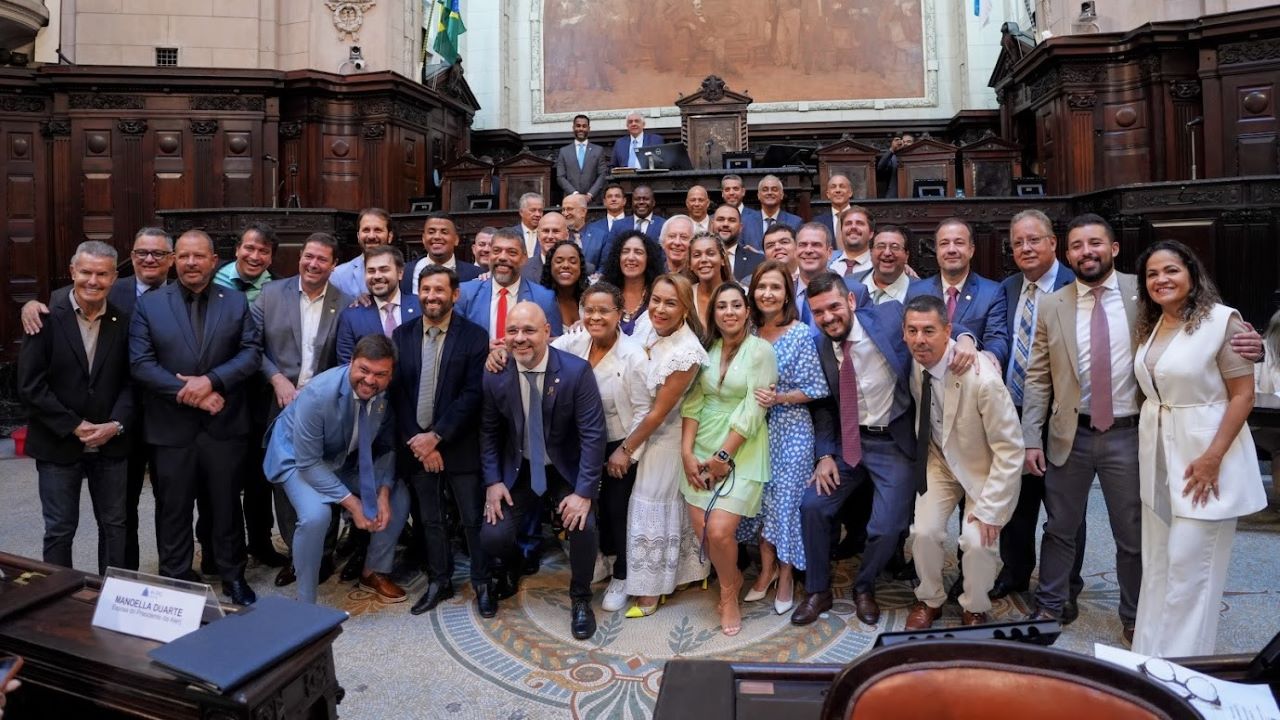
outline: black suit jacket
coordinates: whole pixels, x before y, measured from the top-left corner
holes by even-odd
[[[127,332],[128,322],[136,306],[137,295],[136,286],[136,278],[132,276],[118,278],[114,283],[108,293],[107,301],[126,317],[122,318]],[[50,305],[57,302],[69,302],[69,296],[72,286],[68,285],[53,291],[50,298]]]
[[[733,252],[735,256],[733,274],[736,280],[744,283],[748,282],[756,267],[766,259],[763,253],[753,247],[744,244],[740,237]]]
[[[109,300],[101,320],[93,365],[89,366],[75,313],[66,292],[59,298],[51,299],[49,315],[40,332],[24,339],[18,359],[18,393],[31,413],[25,452],[38,460],[61,463],[76,462],[84,453],[84,446],[73,432],[83,419],[93,423],[117,421],[125,425],[127,435],[133,426],[134,401],[130,383],[128,344],[128,316]],[[126,436],[117,436],[102,446],[98,452],[111,457],[125,457],[130,445]]]
[[[443,456],[445,471],[457,473],[475,473],[479,471],[480,444],[477,429],[481,411],[483,367],[488,354],[488,332],[456,312],[451,317],[441,350],[435,386],[432,430],[441,437],[438,448]],[[401,465],[403,470],[421,469],[421,465],[404,444],[412,437],[424,431],[417,423],[417,401],[422,369],[423,318],[418,317],[399,326],[392,336],[398,351],[398,361],[395,377],[388,393],[394,408]]]
[[[169,447],[184,447],[192,443],[202,430],[219,440],[235,439],[248,435],[247,380],[260,370],[261,342],[244,294],[238,291],[211,284],[204,322],[203,342],[197,347],[179,282],[145,295],[139,300],[130,325],[129,344],[135,390],[140,394],[145,420],[145,438],[148,443]],[[175,374],[191,376],[208,375],[216,391],[224,395],[225,407],[215,415],[178,403],[175,396],[184,384]]]

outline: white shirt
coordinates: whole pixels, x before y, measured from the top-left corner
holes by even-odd
[[[457,262],[456,255],[451,255],[449,259],[443,263],[435,263],[429,256],[425,256],[419,259],[414,266],[411,277],[414,281],[412,285],[416,288],[418,284],[417,279],[422,270],[429,265],[434,264],[457,271]]]
[[[693,235],[710,232],[710,217],[709,215],[699,222],[690,218],[693,225]]]
[[[494,280],[491,284],[491,295],[489,307],[489,334],[491,340],[498,338],[498,327],[497,314],[500,291],[504,288]],[[521,282],[519,275],[517,273],[515,282],[505,289],[508,290],[507,301],[507,313],[513,310],[516,303]]]
[[[397,328],[402,323],[403,311],[403,306],[401,300],[401,294],[398,287],[386,301],[380,301],[375,298],[375,304],[378,309],[380,324],[385,328],[387,313],[388,313],[387,306],[394,302],[396,306],[394,312],[394,323]]]
[[[1103,287],[1107,288],[1102,297],[1104,310],[1107,318],[1110,347],[1113,402],[1113,416],[1117,418],[1138,414],[1137,395],[1137,383],[1133,367],[1134,350],[1130,338],[1130,329],[1119,286],[1117,273],[1113,271],[1103,283]],[[1091,359],[1091,320],[1094,303],[1092,289],[1076,280],[1077,306],[1076,323],[1081,411],[1087,414],[1091,398]]]
[[[615,223],[624,220],[626,216],[625,212],[617,215],[606,214],[607,229],[611,232]]]
[[[517,380],[519,384],[524,417],[528,417],[530,408],[529,385],[525,375],[526,372],[532,372],[538,375],[541,393],[545,395],[547,391],[547,379],[546,372],[550,351],[546,349],[541,359],[533,368],[526,368],[516,361]],[[525,459],[529,459],[529,446],[526,426],[526,437],[522,443],[522,454]],[[545,463],[550,464],[549,453]],[[539,403],[542,398],[538,398]]]
[[[781,223],[780,213],[781,215],[781,208],[772,215],[764,215],[763,210],[762,211],[762,232],[767,232],[770,227],[770,220],[773,220],[775,224]]]
[[[892,300],[905,303],[905,298],[911,279],[904,271],[898,278],[886,287],[882,288],[877,284],[874,278],[874,272],[869,273],[863,278],[863,283],[868,289],[874,304],[879,304]]]
[[[832,261],[829,266],[832,271],[842,276],[845,276],[872,269],[872,262],[870,249],[860,255],[851,259],[848,255],[844,254]]]
[[[520,224],[524,234],[526,254],[530,258],[534,256],[535,251],[540,251],[540,245],[538,241],[537,233],[536,229],[531,229]]]
[[[645,385],[645,375],[650,361],[638,340],[620,333],[616,342],[593,369],[604,409],[608,442],[618,442],[626,439],[649,412],[652,400]],[[587,360],[592,344],[589,332],[581,331],[563,335],[552,342],[552,347]],[[634,448],[633,459],[639,460],[639,450]]]
[[[968,272],[956,283],[949,282],[945,277],[940,275],[939,279],[941,283],[942,293],[941,298],[945,304],[948,300],[948,288],[956,288],[956,298],[957,308],[964,289],[964,285],[967,280]]]
[[[1023,304],[1025,303],[1027,290],[1029,286],[1034,284],[1037,288],[1035,301],[1033,305],[1030,327],[1027,342],[1028,350],[1033,345],[1038,315],[1038,306],[1040,301],[1050,293],[1056,291],[1054,287],[1059,270],[1059,261],[1055,259],[1049,270],[1033,283],[1023,275],[1023,279],[1019,294],[1016,301],[1017,306],[1014,310],[1014,325],[1010,339],[1010,356],[1009,367],[1006,373],[1006,385],[1011,381],[1013,368],[1014,343],[1016,343]]]
[[[633,229],[646,233],[649,227],[653,222],[654,219],[652,214],[643,218],[637,215],[633,215]]]
[[[851,320],[851,326],[848,340],[852,341],[851,356],[854,362],[858,387],[858,416],[860,425],[877,426],[887,425],[890,419],[896,379],[885,358],[854,316]],[[843,363],[842,343],[832,341],[838,371]]]
[[[308,297],[299,280],[298,281],[300,293],[299,305],[301,316],[301,323],[300,364],[297,388],[301,389],[315,374],[316,341],[323,314],[324,300],[329,287],[327,283],[320,293],[314,300]]]
[[[139,279],[135,275],[135,296],[140,297],[153,287],[147,284]],[[167,279],[155,287],[156,289],[164,287],[167,283]]]

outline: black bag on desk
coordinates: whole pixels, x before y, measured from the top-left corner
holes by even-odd
[[[327,607],[302,603],[278,597],[266,596],[240,611],[210,623],[191,633],[150,651],[148,655],[154,662],[179,675],[225,693],[277,664],[283,659],[332,631],[348,618],[347,613]]]

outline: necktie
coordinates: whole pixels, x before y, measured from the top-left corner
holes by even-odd
[[[1023,403],[1025,374],[1029,361],[1032,321],[1036,305],[1036,295],[1038,286],[1030,282],[1024,294],[1025,298],[1021,306],[1015,333],[1012,363],[1010,375],[1009,387],[1014,404],[1020,407]]]
[[[917,493],[923,495],[927,490],[927,461],[932,429],[931,411],[932,407],[932,388],[931,375],[927,369],[923,369],[921,375],[921,389],[920,404],[916,437],[916,455],[913,465],[913,472]]]
[[[507,302],[509,291],[506,287],[499,290],[499,296],[496,313],[495,322],[497,326],[495,329],[495,337],[500,339],[505,336],[505,325],[507,313]]]
[[[189,318],[197,348],[203,345],[204,318],[204,308],[202,302],[202,295],[198,294],[191,294],[188,305]]]
[[[542,404],[539,377],[539,373],[527,371],[522,373],[528,386],[528,404],[526,410],[525,439],[530,465],[530,478],[531,488],[536,495],[542,496],[546,490],[545,440],[543,427]]]
[[[636,229],[640,232],[646,234],[649,223],[649,219],[644,219],[636,218]]]
[[[637,154],[637,150],[639,146],[639,140],[636,138],[632,138],[631,143],[629,157],[629,166],[635,168],[641,168]]]
[[[1105,432],[1113,425],[1111,355],[1110,351],[1109,328],[1102,297],[1106,289],[1103,285],[1090,290],[1094,296],[1094,305],[1091,316],[1090,331],[1090,411],[1092,427],[1100,432]]]
[[[398,304],[393,302],[389,302],[384,306],[385,314],[383,325],[383,330],[386,337],[391,338],[395,329],[398,325],[395,314]]]
[[[946,288],[946,306],[949,322],[953,322],[957,306],[958,289],[955,286]]]
[[[846,339],[842,345],[842,361],[838,375],[842,448],[842,454],[846,463],[851,467],[856,467],[860,461],[862,452],[860,440],[857,379],[851,354],[852,341]]]
[[[585,152],[586,146],[583,144],[577,144],[577,159],[580,170],[583,169],[585,160]]]
[[[882,289],[877,287],[871,292],[873,303],[877,305],[881,303],[887,295],[886,291]]]
[[[772,217],[767,217],[769,218],[765,218],[763,231],[766,233],[776,224],[776,218]]]
[[[417,401],[417,419],[419,427],[425,430],[432,426],[434,414],[434,397],[436,385],[439,328],[430,326],[427,330],[422,343],[422,352],[421,373]]]
[[[366,517],[371,520],[377,516],[377,490],[372,453],[373,437],[376,431],[372,423],[369,411],[369,401],[363,400],[358,402],[357,435],[359,484],[363,511]]]

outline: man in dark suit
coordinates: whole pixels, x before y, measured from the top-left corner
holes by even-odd
[[[426,218],[422,235],[422,243],[425,253],[407,264],[400,283],[401,295],[407,297],[417,295],[417,289],[413,281],[427,265],[437,265],[455,270],[461,280],[465,281],[477,278],[482,274],[482,270],[476,265],[457,258],[455,252],[460,240],[455,223],[449,214],[442,212],[434,212]]]
[[[970,264],[975,251],[972,229],[968,222],[958,217],[941,221],[934,234],[935,251],[940,270],[939,276],[912,281],[907,293],[907,302],[920,294],[931,294],[943,300],[947,307],[953,336],[957,341],[952,368],[959,373],[976,355],[975,350],[984,353],[1002,372],[1009,357],[1009,339],[1007,327],[1007,300],[1000,284],[972,272]]]
[[[842,173],[832,173],[829,177],[825,191],[826,198],[831,202],[829,212],[816,212],[813,221],[823,224],[829,232],[830,236],[833,240],[832,249],[839,249],[840,225],[839,219],[841,214],[849,205],[853,193],[851,183],[848,177]]]
[[[1010,224],[1010,248],[1015,263],[1019,269],[1002,283],[1007,309],[1007,329],[1011,342],[1011,352],[1005,379],[1020,418],[1022,413],[1026,373],[1036,330],[1037,312],[1042,301],[1054,292],[1072,283],[1076,277],[1069,267],[1056,259],[1057,240],[1050,219],[1040,210],[1028,209],[1015,214]],[[990,593],[993,599],[1028,590],[1031,576],[1037,564],[1035,539],[1040,510],[1045,491],[1044,476],[1027,472],[1022,475],[1021,493],[1011,519],[1001,532],[1000,551],[1003,567]],[[1071,623],[1078,615],[1077,597],[1083,589],[1081,573],[1086,537],[1086,525],[1082,522],[1076,537],[1076,556],[1069,580],[1069,596],[1064,604],[1061,620]]]
[[[538,243],[534,253],[524,265],[521,271],[522,278],[532,284],[541,284],[544,267],[548,260],[548,255],[557,243],[569,239],[569,229],[565,216],[557,212],[546,212],[542,216],[537,227]]]
[[[573,118],[573,127],[574,142],[561,148],[558,154],[555,165],[557,182],[565,197],[577,192],[585,195],[588,201],[599,196],[609,172],[608,159],[604,150],[601,146],[589,142],[590,120],[586,115],[580,114]]]
[[[721,188],[722,204],[730,205],[739,211],[741,217],[745,217],[750,213],[759,212],[748,208],[744,203],[745,189],[741,175],[731,173],[723,176],[721,180]]]
[[[588,224],[582,229],[581,244],[587,262],[595,268],[602,267],[609,248],[609,241],[614,234],[614,227],[620,227],[626,219],[626,197],[620,186],[612,184],[605,188],[604,193],[605,217]]]
[[[721,205],[712,217],[712,226],[714,234],[718,237],[724,246],[729,259],[733,277],[741,282],[750,278],[755,269],[765,258],[760,250],[747,246],[740,242],[741,222],[737,209],[730,205]]]
[[[876,231],[875,218],[870,210],[862,206],[848,204],[835,221],[837,229],[836,238],[837,250],[830,265],[830,270],[848,279],[870,271],[873,265],[870,249],[870,244]]]
[[[559,336],[563,331],[560,312],[553,291],[522,278],[522,271],[527,261],[523,243],[515,232],[505,228],[494,234],[491,252],[490,278],[483,280],[475,280],[461,284],[456,312],[486,330],[493,345],[500,345],[505,333],[506,317],[517,302],[530,301],[543,308],[554,336]]]
[[[665,218],[654,213],[655,201],[652,189],[646,185],[639,185],[634,188],[631,198],[633,214],[625,219],[620,223],[615,223],[604,252],[604,257],[607,258],[613,239],[630,230],[638,230],[645,233],[652,240],[658,242],[661,236],[661,230],[665,222]]]
[[[133,428],[133,397],[129,380],[127,316],[107,299],[116,277],[117,252],[110,246],[96,240],[81,243],[71,260],[72,291],[52,302],[47,326],[23,342],[18,361],[18,395],[30,413],[26,453],[36,461],[44,528],[43,561],[72,568],[72,546],[78,524],[82,481],[87,478],[98,530],[98,574],[125,563],[126,537],[127,466],[130,444],[124,434]]]
[[[130,324],[130,355],[133,379],[142,398],[147,442],[155,446],[156,476],[153,480],[157,501],[157,541],[162,575],[193,580],[192,506],[198,494],[206,496],[214,553],[225,592],[235,604],[251,604],[257,597],[244,579],[245,545],[238,473],[248,435],[246,381],[260,369],[261,342],[243,293],[211,285],[217,256],[210,236],[195,229],[179,237],[175,250],[179,282],[140,298]]]
[[[757,191],[761,206],[758,214],[753,214],[749,217],[744,213],[742,220],[741,242],[746,245],[763,251],[763,239],[765,232],[775,224],[783,224],[791,227],[794,232],[803,222],[800,217],[782,209],[782,203],[784,199],[784,190],[780,179],[773,175],[767,175],[759,181]]]
[[[351,361],[356,343],[365,335],[381,332],[389,339],[397,327],[418,317],[420,312],[416,293],[406,294],[401,292],[401,282],[404,271],[404,260],[401,251],[393,245],[376,245],[365,250],[364,257],[365,282],[370,299],[369,304],[349,307],[340,312],[335,343],[338,363],[347,363]]]
[[[875,582],[896,551],[900,535],[908,529],[915,494],[910,469],[916,451],[913,405],[909,384],[910,356],[901,334],[902,305],[890,303],[862,309],[840,276],[829,273],[810,280],[806,290],[811,311],[822,334],[817,340],[821,365],[831,391],[831,397],[809,404],[815,427],[815,453],[819,458],[812,482],[806,489],[801,502],[802,534],[806,556],[812,559],[806,570],[806,598],[792,614],[792,624],[809,625],[832,606],[828,557],[832,546],[831,532],[841,507],[857,487],[870,481],[876,490],[861,567],[854,582],[856,616],[866,624],[875,625],[881,615],[875,596]]]
[[[521,564],[516,537],[528,514],[538,513],[547,500],[558,513],[568,534],[570,563],[571,630],[575,639],[584,640],[595,634],[596,625],[591,606],[591,581],[599,545],[593,501],[597,497],[605,455],[605,420],[600,394],[590,365],[578,358],[548,346],[552,330],[540,306],[522,301],[508,315],[505,336],[512,359],[501,372],[483,375],[484,402],[481,426],[481,464],[486,493],[481,542],[486,552],[505,563],[496,593],[500,598],[516,592]]]
[[[617,140],[614,145],[612,153],[612,166],[638,168],[647,167],[643,157],[638,155],[639,148],[662,144],[664,139],[658,134],[644,132],[645,122],[641,114],[637,111],[633,111],[626,116],[627,134]]]
[[[400,471],[412,488],[424,526],[429,582],[424,595],[410,608],[413,615],[425,613],[455,594],[451,578],[451,546],[446,525],[445,488],[451,491],[465,534],[470,555],[470,573],[480,616],[493,617],[496,613],[496,599],[492,592],[488,562],[479,540],[484,491],[479,475],[479,438],[475,430],[480,415],[483,366],[488,354],[488,336],[482,328],[453,312],[459,291],[458,277],[451,269],[428,265],[419,276],[419,299],[423,309],[422,317],[398,328],[393,337],[399,359],[395,380],[389,393],[396,418]]]
[[[131,254],[133,277],[118,278],[112,285],[106,300],[122,315],[121,320],[126,330],[138,298],[146,293],[164,286],[173,263],[173,241],[161,228],[145,227],[136,234]],[[135,571],[139,566],[138,523],[138,505],[149,464],[154,476],[154,464],[150,447],[143,439],[143,414],[135,413],[134,425],[124,438],[129,448],[127,475],[125,551],[122,567]],[[41,315],[49,313],[49,307],[32,299],[24,305],[20,314],[24,330],[30,336],[41,330]],[[71,285],[54,291],[51,297],[51,304],[68,301]]]
[[[914,137],[908,132],[892,137],[890,147],[877,161],[876,171],[877,185],[879,197],[888,198],[898,198],[898,168],[899,162],[896,152],[914,143]]]
[[[315,376],[337,364],[335,347],[339,313],[353,300],[330,284],[329,279],[336,264],[338,245],[333,237],[325,233],[313,233],[306,240],[300,254],[298,276],[274,281],[266,285],[250,309],[262,339],[263,351],[260,372],[268,391],[250,408],[263,414],[251,420],[261,423],[263,433],[281,411],[292,403],[300,390]],[[263,542],[270,543],[271,523],[270,505],[273,488],[262,471],[263,449],[261,443],[251,443],[245,489],[246,521],[248,528],[251,548],[260,548]],[[283,489],[275,486],[275,512],[281,536],[291,550],[297,517]],[[267,511],[264,517],[256,517],[249,512],[250,496],[263,493]],[[275,582],[279,587],[295,581],[295,567],[283,562]],[[332,574],[333,563],[331,555],[322,564],[321,576]]]
[[[537,247],[537,229],[545,208],[544,199],[539,193],[529,192],[521,196],[518,203],[518,211],[520,222],[508,229],[517,234],[524,242],[527,257],[532,257]]]

